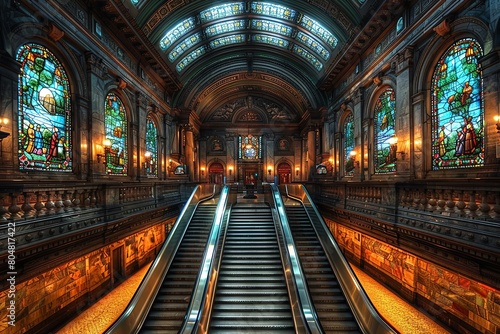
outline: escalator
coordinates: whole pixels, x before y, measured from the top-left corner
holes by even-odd
[[[305,209],[302,205],[287,205],[286,209],[288,220],[306,279],[310,295],[312,300],[320,323],[325,333],[362,333],[362,332],[341,288],[339,282],[332,269],[321,244],[311,223]]]
[[[294,322],[277,239],[272,213],[270,207],[264,204],[236,204],[232,209],[228,226],[211,314],[210,327],[209,333],[295,333]]]
[[[154,332],[169,333],[177,333],[183,324],[199,271],[208,236],[211,228],[216,208],[216,204],[200,204],[197,208],[176,253],[171,266],[154,301],[141,329],[141,333],[150,333]]]

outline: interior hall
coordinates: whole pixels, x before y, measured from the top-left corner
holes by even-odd
[[[0,333],[262,333],[500,333],[500,0],[325,0],[303,1],[99,0],[2,0],[0,10]]]

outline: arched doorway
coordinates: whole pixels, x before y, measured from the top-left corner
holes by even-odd
[[[221,163],[214,163],[210,165],[209,170],[209,182],[211,183],[218,184],[222,184],[223,182],[224,168]]]
[[[278,175],[279,179],[279,184],[282,184],[291,183],[291,175],[292,171],[291,167],[288,163],[284,162],[283,162],[278,165],[277,170]]]

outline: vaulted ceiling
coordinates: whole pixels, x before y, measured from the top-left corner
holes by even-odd
[[[327,94],[352,66],[389,25],[393,23],[403,10],[405,0],[385,0],[247,1],[133,0],[98,0],[89,2],[98,6],[137,53],[145,64],[154,70],[162,81],[173,107],[194,110],[203,122],[216,122],[222,120],[216,116],[225,113],[226,117],[233,118],[240,110],[261,109],[261,118],[268,122],[274,118],[278,108],[282,118],[292,122],[297,122],[306,110],[319,108],[327,104]]]

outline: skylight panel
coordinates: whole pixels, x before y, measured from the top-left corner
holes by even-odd
[[[296,11],[290,8],[275,4],[271,3],[259,2],[252,2],[251,7],[251,11],[256,14],[265,15],[287,20],[294,21],[297,15]]]
[[[316,53],[324,60],[329,60],[327,59],[331,56],[330,55],[329,51],[324,48],[317,40],[310,36],[300,31],[297,35],[296,39],[306,45]]]
[[[245,24],[245,20],[233,20],[231,21],[225,22],[212,25],[206,28],[205,32],[208,37],[211,37],[219,34],[240,30],[245,29],[246,25]]]
[[[168,49],[171,45],[184,35],[195,27],[195,21],[194,17],[191,17],[178,24],[173,28],[166,33],[164,37],[160,41],[160,49],[164,50]]]
[[[297,45],[294,45],[293,50],[293,52],[297,54],[306,60],[315,67],[318,72],[322,69],[323,65],[315,56],[304,48]]]
[[[259,20],[255,19],[251,21],[251,26],[253,29],[265,31],[276,33],[286,36],[291,36],[292,31],[292,27],[288,26],[278,23],[272,21],[264,20]]]
[[[201,46],[187,55],[187,56],[180,60],[178,64],[176,65],[176,69],[179,73],[180,72],[186,67],[198,58],[203,55],[206,51],[204,46]]]
[[[281,38],[262,34],[256,34],[252,36],[252,41],[257,42],[273,45],[279,47],[287,48],[288,47],[290,43],[286,40]]]
[[[198,32],[188,37],[181,42],[177,45],[175,47],[169,54],[168,56],[169,60],[173,62],[188,49],[195,45],[196,43],[200,42],[202,37],[201,33]]]
[[[228,45],[234,44],[241,43],[245,42],[245,34],[239,34],[235,35],[227,36],[219,38],[218,38],[210,42],[209,44],[212,49],[216,49],[216,48]]]
[[[301,26],[308,30],[316,36],[325,42],[333,48],[335,48],[338,42],[337,38],[330,32],[321,25],[316,21],[306,15],[304,15],[300,23]]]
[[[201,12],[200,15],[201,22],[203,23],[223,18],[230,16],[238,15],[244,13],[245,7],[244,2],[239,2],[237,3],[232,3],[215,6]]]

